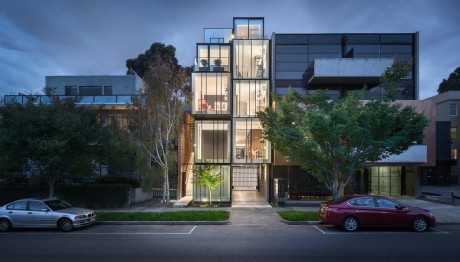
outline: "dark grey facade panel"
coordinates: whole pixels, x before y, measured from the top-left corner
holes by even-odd
[[[378,44],[380,40],[379,34],[345,34],[346,38],[348,44]]]
[[[308,35],[304,34],[275,34],[276,40],[275,40],[277,45],[290,44],[308,44]]]
[[[329,53],[340,54],[342,53],[342,49],[341,45],[309,45],[309,51],[310,53],[329,54]]]
[[[407,53],[411,54],[412,52],[412,45],[382,45],[381,48],[381,52],[384,53]]]
[[[436,124],[436,160],[439,161],[450,161],[451,159],[451,141],[450,134],[451,122],[447,121],[437,121]]]
[[[309,35],[309,44],[341,44],[343,35],[341,34],[313,34]]]
[[[276,62],[292,62],[290,63],[297,62],[307,62],[308,60],[308,54],[276,54],[275,61]]]
[[[302,80],[294,79],[289,80],[285,79],[287,80],[275,80],[275,86],[278,87],[286,87],[293,86],[303,87],[306,85],[306,81]]]
[[[285,63],[277,62],[275,66],[276,66],[276,70],[277,72],[286,71],[304,71],[307,69],[308,65],[309,64],[305,62],[293,63]]]
[[[276,53],[281,54],[285,53],[292,54],[302,54],[308,53],[308,45],[276,45],[275,49]]]
[[[396,44],[396,43],[401,44],[414,44],[414,34],[381,34],[380,38],[380,42],[383,44],[387,43]]]

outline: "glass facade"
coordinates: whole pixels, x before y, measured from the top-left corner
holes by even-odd
[[[379,86],[378,83],[371,83],[366,80],[362,80],[355,83],[341,83],[333,79],[329,83],[313,84],[308,82],[314,71],[314,60],[325,58],[363,58],[367,59],[390,58],[397,60],[413,62],[413,67],[409,74],[401,83],[401,85],[398,89],[398,99],[416,99],[417,65],[418,49],[416,41],[417,37],[416,34],[275,34],[274,39],[274,47],[275,51],[274,64],[275,83],[274,92],[278,94],[286,93],[286,89],[290,87],[304,92],[312,90],[321,89],[336,90],[336,96],[343,96],[348,90],[362,89],[364,85],[377,90]]]
[[[233,109],[233,116],[236,117],[256,117],[258,112],[262,111],[268,106],[269,90],[268,91],[269,84],[269,80],[240,80],[234,81],[233,88],[233,98],[234,102]]]
[[[233,137],[233,153],[234,151],[233,160],[234,163],[265,163],[269,162],[270,158],[269,146],[269,142],[262,139],[262,127],[259,120],[256,118],[243,118],[234,120]]]
[[[222,202],[229,202],[231,194],[230,185],[231,185],[230,180],[230,166],[226,166],[220,165],[217,171],[215,172],[219,172],[221,176],[221,179],[223,179],[224,183],[220,185],[214,190],[212,190],[211,195],[211,201]],[[193,200],[201,202],[209,202],[209,189],[205,186],[200,186],[194,183],[193,196]]]
[[[264,19],[262,18],[234,18],[234,38],[237,39],[262,39],[264,36]]]
[[[269,73],[268,67],[269,59],[269,40],[234,40],[233,50],[234,58],[233,78],[238,79],[246,79],[259,78],[268,79]]]
[[[195,66],[195,71],[213,71],[222,72],[220,71],[229,72],[230,70],[230,45],[203,44],[197,44],[197,55],[198,53],[197,60]]]
[[[231,94],[230,81],[230,73],[194,73],[192,76],[192,89],[193,93],[192,106],[192,114],[230,114],[230,106],[229,106]]]
[[[230,163],[230,138],[231,132],[230,125],[230,121],[220,120],[195,120],[195,143],[194,147],[195,153],[195,163]]]
[[[232,29],[230,28],[205,28],[204,31],[204,43],[229,43],[232,39]]]

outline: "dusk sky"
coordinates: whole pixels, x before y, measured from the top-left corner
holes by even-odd
[[[323,0],[319,1],[295,0],[264,0],[260,1],[240,0],[161,0],[0,0],[0,95],[38,92],[45,86],[45,75],[122,75],[126,73],[125,61],[144,52],[155,42],[174,45],[180,65],[190,66],[194,62],[196,42],[203,42],[203,27],[232,28],[233,17],[252,16],[265,18],[265,36],[270,38],[272,32],[281,33],[407,33],[420,32],[420,100],[437,94],[438,84],[460,65],[460,1],[456,0]]]

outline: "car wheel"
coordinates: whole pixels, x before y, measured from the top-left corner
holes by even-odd
[[[70,219],[64,218],[60,220],[59,219],[58,225],[58,229],[62,231],[71,231],[73,228],[73,223]]]
[[[412,222],[412,229],[417,232],[422,232],[427,231],[429,227],[426,219],[422,217],[416,217]]]
[[[2,218],[1,220],[0,218],[0,231],[5,232],[11,230],[12,227],[10,221],[7,219],[6,218]]]
[[[348,232],[352,232],[357,231],[359,227],[359,223],[357,219],[354,217],[348,217],[344,219],[343,222],[342,226],[344,230]]]

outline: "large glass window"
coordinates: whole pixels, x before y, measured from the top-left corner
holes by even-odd
[[[232,29],[230,28],[205,28],[204,31],[204,42],[207,43],[228,43],[231,39],[232,33]]]
[[[195,121],[195,163],[230,163],[230,121],[212,120]]]
[[[457,149],[453,148],[455,149],[451,149],[451,159],[453,160],[457,160]]]
[[[268,79],[269,69],[268,71],[269,55],[269,40],[234,40],[234,51],[235,61],[233,71],[234,69],[234,78],[264,78]]]
[[[264,110],[268,106],[269,88],[269,80],[239,80],[234,82],[234,100],[233,115],[237,117],[246,117],[251,116],[255,117],[257,113]]]
[[[262,18],[249,19],[239,18],[235,18],[234,21],[234,37],[237,39],[262,39],[264,35],[264,19]]]
[[[223,71],[228,72],[230,69],[230,45],[205,45],[201,44],[196,47],[198,48],[197,53],[197,66],[194,71]]]
[[[215,189],[211,191],[211,197],[212,197],[211,201],[225,202],[229,202],[231,193],[230,188],[231,185],[230,180],[230,166],[223,166],[219,165],[212,171],[216,174],[220,174],[221,178],[225,182],[220,185]],[[209,202],[209,192],[208,188],[204,186],[200,186],[195,183],[194,186],[194,190],[193,195],[194,201],[205,202]]]
[[[230,73],[193,73],[192,76],[193,97],[192,106],[192,114],[229,114],[230,112],[229,108],[230,86]]]
[[[244,118],[235,120],[234,127],[234,144],[233,153],[234,151],[233,161],[236,163],[265,163],[270,160],[269,149],[269,142],[262,139],[262,127],[258,119],[250,118]]]

